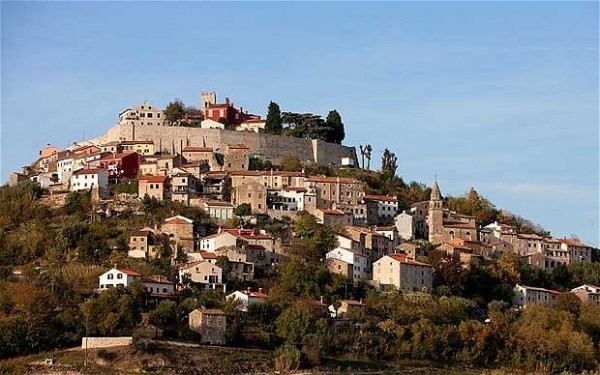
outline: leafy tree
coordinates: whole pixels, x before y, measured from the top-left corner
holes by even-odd
[[[302,171],[303,167],[303,166],[298,156],[292,155],[285,155],[281,160],[280,166],[282,170],[287,171],[294,172],[298,172]]]
[[[321,252],[321,256],[335,247],[336,243],[334,235],[334,227],[328,226],[318,223],[316,217],[306,212],[300,212],[296,215],[298,216],[294,229],[295,234],[301,238],[305,243],[316,246]]]
[[[180,99],[176,99],[168,104],[164,111],[165,120],[168,125],[179,125],[184,117],[185,115],[185,105]]]
[[[299,303],[296,303],[283,311],[276,321],[277,331],[277,335],[283,338],[288,344],[301,344],[306,336],[315,332],[316,330],[316,322],[317,320],[308,308]]]
[[[174,301],[165,300],[160,302],[155,310],[151,312],[149,317],[150,323],[156,327],[156,329],[161,328],[165,328],[170,326],[177,322],[177,307]]]
[[[252,213],[252,209],[250,204],[248,203],[244,203],[239,205],[234,209],[234,214],[239,217],[241,217],[250,216]]]
[[[228,278],[229,273],[232,271],[233,267],[231,262],[228,258],[227,256],[218,256],[215,265],[216,265],[222,269],[222,274],[224,278]]]
[[[224,125],[226,127],[224,128],[228,128],[230,124],[228,119],[223,117],[221,117],[216,121]]]
[[[268,109],[265,126],[265,132],[272,134],[281,134],[283,129],[281,111],[279,105],[272,101],[269,104]]]
[[[435,284],[445,286],[451,294],[459,294],[462,292],[464,283],[463,282],[464,277],[463,268],[460,259],[457,255],[451,255],[442,250],[436,250],[430,251],[427,256],[429,263],[435,268]]]
[[[345,137],[345,133],[344,126],[342,119],[339,113],[335,110],[330,111],[327,116],[325,122],[325,126],[329,128],[329,136],[327,140],[329,142],[338,143],[336,144],[341,144]]]
[[[393,153],[389,150],[386,148],[384,151],[382,158],[382,172],[387,175],[391,176],[395,176],[397,168],[397,158],[394,153]]]

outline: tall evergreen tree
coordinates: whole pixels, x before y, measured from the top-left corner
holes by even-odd
[[[330,130],[330,135],[327,140],[334,143],[341,144],[345,136],[344,123],[343,125],[342,119],[339,113],[334,109],[329,112],[326,118],[325,124]]]
[[[265,132],[273,134],[282,134],[282,122],[281,111],[279,105],[272,101],[269,104],[265,127]]]
[[[395,175],[397,168],[397,158],[394,153],[389,150],[386,148],[384,151],[382,158],[382,172],[389,174],[391,176],[395,176]]]

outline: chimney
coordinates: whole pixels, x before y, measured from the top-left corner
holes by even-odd
[[[225,104],[229,105],[230,104],[230,100],[229,97],[226,97],[225,100]]]
[[[320,303],[324,303],[323,300],[324,302],[324,297],[322,296],[320,296]]]
[[[264,293],[264,289],[263,288],[259,288],[258,290],[260,293]]]

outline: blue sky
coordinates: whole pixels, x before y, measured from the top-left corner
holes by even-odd
[[[99,135],[114,124],[120,110],[146,100],[162,107],[176,97],[191,105],[197,105],[201,90],[216,90],[220,98],[227,96],[250,111],[264,115],[269,100],[277,101],[284,110],[324,114],[336,107],[346,124],[346,145],[373,144],[377,168],[382,150],[387,146],[399,156],[399,173],[406,179],[431,183],[437,173],[444,194],[461,195],[473,186],[498,207],[509,209],[549,229],[555,236],[579,235],[583,240],[599,245],[598,2],[553,2],[288,3],[22,2],[1,2],[1,105],[1,179],[32,160],[46,142],[65,147],[70,142]]]

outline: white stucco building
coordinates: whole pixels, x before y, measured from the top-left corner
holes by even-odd
[[[93,188],[91,187],[97,186],[101,189],[106,189],[108,186],[108,171],[103,169],[97,168],[91,169],[82,169],[75,171],[71,177],[70,181],[70,191],[80,191],[89,190]]]

